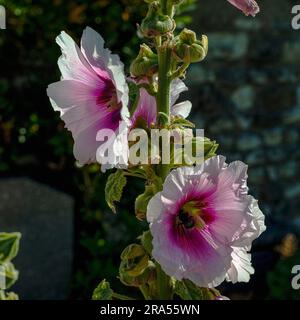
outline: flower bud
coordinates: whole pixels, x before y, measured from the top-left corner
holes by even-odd
[[[191,63],[196,62],[202,61],[206,57],[208,50],[208,40],[207,36],[203,35],[202,36],[201,40],[197,40],[196,33],[188,29],[184,29],[176,40],[176,44],[174,49],[175,57],[180,61]]]
[[[140,50],[138,55],[134,61],[132,63],[130,67],[130,72],[133,77],[150,76],[154,75],[158,70],[158,64],[157,55],[152,51],[150,47],[145,44],[140,45]]]
[[[148,229],[148,231],[143,232],[142,237],[141,235],[140,240],[142,245],[149,255],[151,255],[153,248],[152,242],[153,238],[151,233]]]
[[[137,197],[135,203],[135,211],[136,217],[140,220],[146,219],[145,218],[148,204],[150,200],[153,196],[154,195],[152,186],[146,186],[145,188],[145,192]]]
[[[122,283],[128,286],[138,287],[147,283],[149,283],[155,281],[156,277],[156,269],[154,264],[151,260],[150,262],[149,260],[147,268],[139,275],[135,277],[130,276],[129,274],[123,271],[123,265],[122,267],[123,262],[121,262],[120,269],[120,279]]]
[[[121,260],[122,272],[127,274],[127,275],[131,277],[135,277],[143,273],[143,272],[148,265],[149,257],[143,246],[136,244],[132,244],[127,247],[124,250],[121,255]]]
[[[166,15],[161,14],[160,10],[160,6],[158,2],[156,1],[155,1],[150,4],[148,13],[147,14],[140,27],[140,29],[144,36],[151,38],[153,37],[160,36],[167,34],[169,32],[173,31],[175,27],[175,23],[173,19]]]

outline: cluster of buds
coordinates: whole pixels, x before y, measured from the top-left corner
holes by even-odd
[[[145,0],[149,5],[148,13],[142,22],[139,29],[142,36],[149,39],[147,40],[152,44],[159,39],[161,45],[170,48],[172,51],[172,64],[174,67],[174,71],[183,64],[182,71],[180,68],[178,72],[174,73],[174,77],[183,77],[189,64],[201,61],[206,57],[208,50],[208,38],[203,35],[199,40],[193,31],[186,29],[182,30],[179,35],[175,36],[173,33],[176,27],[175,19],[173,19],[175,8],[183,2],[183,0],[170,0],[164,1],[164,6],[162,5],[163,1],[149,0]],[[148,78],[154,76],[158,71],[158,58],[156,53],[146,44],[142,44],[138,55],[131,65],[130,70],[132,76],[139,78]]]
[[[180,62],[189,63],[193,63],[202,61],[206,57],[208,50],[208,40],[207,36],[203,35],[202,36],[201,40],[198,40],[195,32],[185,29],[174,39],[175,44],[173,52],[175,59]]]
[[[145,37],[151,38],[159,36],[163,36],[175,30],[176,25],[174,20],[170,17],[166,15],[161,12],[161,7],[158,1],[154,1],[149,5],[149,9],[147,14],[140,27],[140,30]]]

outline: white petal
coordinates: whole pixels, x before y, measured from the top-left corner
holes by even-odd
[[[147,209],[147,220],[149,223],[153,223],[154,220],[158,219],[162,212],[163,208],[161,198],[161,192],[159,192],[153,197],[151,199],[148,204]]]
[[[68,34],[63,31],[56,39],[57,44],[61,47],[62,52],[62,56],[59,58],[58,63],[62,76],[63,80],[71,80],[73,79],[78,80],[90,85],[97,83],[98,79],[96,74],[82,53],[77,45],[74,41]]]
[[[251,264],[251,255],[247,252],[245,248],[241,248],[233,247],[232,258],[232,263],[230,268],[227,273],[226,278],[227,281],[230,281],[234,283],[239,282],[248,282],[250,279],[250,275],[254,274],[254,270]]]
[[[129,90],[126,81],[124,70],[124,66],[120,59],[118,55],[112,54],[110,50],[104,47],[104,41],[102,37],[96,31],[89,27],[84,30],[81,41],[81,49],[84,54],[86,58],[96,71],[105,69],[109,74],[116,88],[117,92],[118,100],[122,102],[123,107],[121,111],[122,119],[128,122],[129,112],[127,107],[129,102],[128,94]]]
[[[189,101],[185,101],[183,102],[182,102],[172,106],[171,109],[171,114],[175,116],[179,116],[183,118],[187,118],[189,116],[192,106],[191,102]]]
[[[185,85],[183,81],[178,78],[176,78],[171,82],[170,99],[170,105],[172,106],[175,104],[179,97],[181,93],[188,90],[187,86]]]

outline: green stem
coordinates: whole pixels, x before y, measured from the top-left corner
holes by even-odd
[[[168,0],[160,0],[162,14],[167,14],[168,10]]]
[[[171,80],[170,76],[171,64],[171,50],[168,45],[164,44],[158,48],[158,62],[159,66],[158,79],[158,91],[156,96],[157,102],[157,112],[158,118],[160,122],[159,125],[163,127],[167,127],[170,123],[170,88]],[[160,165],[160,174],[163,181],[169,172],[169,167],[166,165]],[[164,113],[167,117],[159,117],[159,113]]]
[[[171,16],[172,18],[173,14],[173,4],[172,4],[167,0],[160,0],[162,14]]]
[[[120,300],[136,300],[133,298],[129,297],[125,295],[122,295],[117,293],[113,293],[113,298]]]
[[[174,79],[180,77],[182,77],[189,66],[191,64],[187,62],[188,63],[183,63],[173,74],[172,72],[171,78]]]
[[[166,114],[169,118],[161,125],[166,126],[169,124],[170,110],[170,84],[171,80],[169,75],[171,67],[171,50],[166,45],[162,45],[158,50],[158,60],[159,66],[158,79],[158,83],[157,102],[158,112],[162,112]]]

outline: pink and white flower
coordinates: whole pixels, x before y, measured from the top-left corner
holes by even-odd
[[[260,10],[259,6],[255,0],[226,0],[230,3],[236,7],[240,10],[244,12],[246,16],[250,15],[254,17]]]
[[[157,106],[155,97],[149,94],[145,88],[140,88],[140,98],[136,109],[131,119],[133,128],[139,118],[143,119],[146,123],[149,128],[151,124],[156,123],[157,113]],[[185,86],[184,82],[177,78],[171,82],[170,97],[170,107],[171,115],[175,116],[179,116],[184,118],[188,117],[192,106],[190,101],[184,101],[176,104],[176,102],[179,98],[180,94],[189,89]]]
[[[247,177],[247,167],[244,163],[237,161],[227,165],[223,156],[217,156],[205,161],[202,165],[194,167],[182,167],[172,171],[165,180],[162,191],[158,193],[150,200],[147,210],[147,219],[150,224],[150,229],[153,236],[153,256],[160,264],[163,270],[169,275],[179,280],[188,279],[203,287],[213,287],[217,286],[226,279],[233,282],[249,280],[249,275],[253,273],[249,252],[252,241],[256,238],[265,230],[264,217],[253,197],[249,195],[246,183]]]
[[[124,71],[124,67],[117,55],[111,54],[109,49],[104,48],[104,41],[102,37],[91,28],[87,27],[84,31],[81,40],[81,45],[80,49],[70,36],[64,32],[59,35],[56,40],[62,51],[62,56],[58,59],[58,64],[61,74],[61,81],[49,85],[47,92],[53,107],[55,111],[60,111],[61,117],[67,127],[72,133],[74,140],[74,155],[81,165],[92,162],[96,162],[96,152],[103,142],[96,140],[97,132],[102,129],[111,129],[118,137],[120,127],[120,123],[126,123],[125,129],[129,126],[128,97],[128,88]],[[111,139],[113,145],[116,139]],[[121,129],[124,130],[124,124]]]

